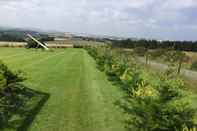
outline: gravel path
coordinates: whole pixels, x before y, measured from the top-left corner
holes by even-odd
[[[181,71],[181,75],[182,75],[188,79],[191,80],[197,80],[197,72],[195,71],[190,70],[186,69],[182,69]],[[155,69],[163,71],[168,69],[168,65],[162,64],[155,61],[150,61],[150,59],[148,63],[149,65],[149,66]],[[144,63],[145,63],[145,59],[143,58],[139,58],[140,61]]]

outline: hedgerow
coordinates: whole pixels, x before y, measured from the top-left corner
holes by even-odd
[[[135,59],[135,57],[127,54],[124,54],[108,47],[98,47],[94,48],[87,48],[88,53],[96,60],[97,65],[99,69],[105,72],[108,76],[113,81],[119,81],[120,85],[125,92],[127,97],[125,97],[119,102],[119,106],[123,108],[125,112],[130,115],[130,119],[127,120],[127,126],[128,130],[145,131],[181,131],[187,127],[188,129],[196,126],[194,119],[196,115],[196,109],[192,108],[189,102],[186,102],[187,97],[184,97],[187,92],[185,89],[186,87],[182,79],[168,72],[162,75],[155,77],[152,76],[141,68]]]

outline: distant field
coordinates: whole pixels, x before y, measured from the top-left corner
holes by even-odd
[[[47,52],[39,50],[19,48],[0,48],[0,59],[4,61],[11,69],[16,70],[20,69],[24,71],[29,79],[24,84],[29,88],[39,91],[44,92],[50,95],[49,99],[41,109],[41,110],[36,116],[32,124],[28,128],[29,131],[124,131],[124,120],[125,116],[122,112],[118,107],[113,104],[122,97],[122,93],[120,89],[112,85],[107,79],[104,73],[99,72],[96,68],[94,60],[87,54],[85,50],[81,49],[55,49],[54,52]]]
[[[71,40],[61,40],[51,41],[45,42],[48,46],[50,48],[73,48],[75,44],[76,45],[86,45],[84,46],[93,45],[105,45],[105,43],[92,41],[77,40],[73,40],[69,39]],[[6,42],[0,41],[0,47],[24,47],[26,44],[26,42]]]
[[[54,45],[55,46],[56,45],[60,46],[63,45],[67,46],[82,45],[105,45],[105,43],[101,42],[89,41],[81,40],[77,40],[69,39],[67,40],[59,40],[46,42],[49,46]]]
[[[22,47],[27,43],[23,42],[8,42],[0,41],[0,47]]]

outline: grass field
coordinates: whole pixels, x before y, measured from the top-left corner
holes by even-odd
[[[107,79],[104,73],[99,72],[96,68],[94,61],[83,49],[58,49],[53,52],[46,52],[33,50],[29,50],[20,48],[0,48],[0,60],[3,60],[10,67],[14,70],[23,70],[26,74],[28,78],[25,84],[28,88],[47,93],[51,96],[41,109],[41,111],[36,115],[34,120],[28,128],[28,130],[33,131],[124,131],[124,120],[126,117],[124,113],[114,104],[123,94],[119,88],[113,86]]]

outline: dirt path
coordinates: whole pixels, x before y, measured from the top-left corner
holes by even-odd
[[[197,79],[197,72],[195,71],[190,70],[186,69],[182,69],[181,71],[181,75],[187,78],[187,79],[196,81]],[[148,64],[149,64],[150,67],[155,69],[163,71],[168,69],[168,65],[162,64],[155,61],[149,60]],[[145,59],[143,58],[139,58],[140,62],[145,63]]]

